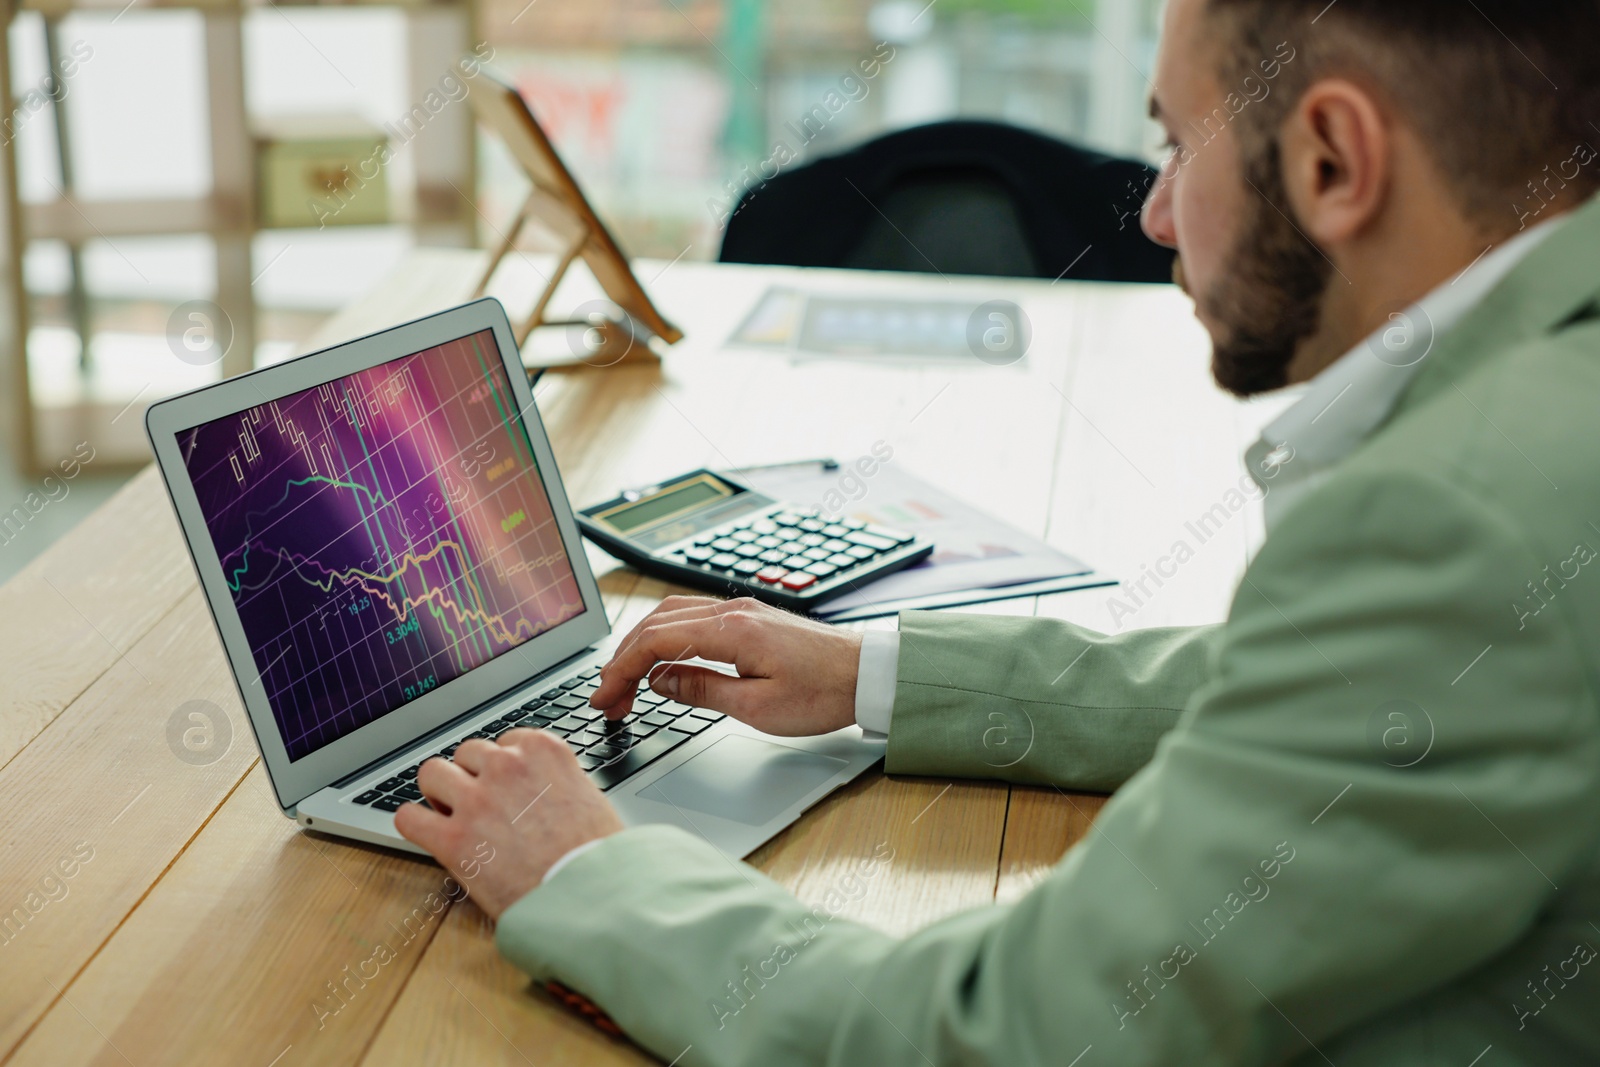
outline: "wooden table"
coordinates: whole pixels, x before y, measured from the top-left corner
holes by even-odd
[[[155,472],[149,470],[0,590],[0,658],[6,680],[0,730],[0,1060],[8,1064],[152,1064],[637,1063],[649,1057],[567,1015],[494,952],[489,921],[471,902],[428,913],[443,872],[414,858],[303,833],[276,810],[201,595]],[[884,440],[903,467],[1115,574],[1134,577],[1183,539],[1198,553],[1129,619],[1113,620],[1108,589],[993,604],[976,610],[1064,617],[1104,630],[1219,620],[1261,525],[1256,506],[1237,513],[1201,545],[1187,526],[1239,485],[1241,452],[1276,406],[1239,405],[1210,385],[1206,341],[1174,290],[681,264],[639,266],[662,307],[689,335],[661,365],[545,376],[537,393],[570,494],[578,504],[691,467],[745,465],[830,454],[849,461]],[[897,857],[849,914],[888,931],[907,932],[954,911],[1019,896],[1089,828],[1102,798],[991,783],[887,778],[870,772],[750,858],[803,899],[820,899],[841,872],[887,840]],[[1022,364],[810,362],[723,344],[770,284],[802,285],[815,291],[1016,299],[1033,322],[1033,349]],[[319,340],[330,343],[459,302],[479,269],[477,252],[416,252],[380,291],[331,322]],[[613,626],[628,627],[670,590],[593,554]],[[199,765],[176,758],[168,732],[193,700],[223,709],[233,734]],[[376,977],[336,999],[332,990],[385,940],[396,954]],[[534,262],[504,271],[495,288],[527,299]]]

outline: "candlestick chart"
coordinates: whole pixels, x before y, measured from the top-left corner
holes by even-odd
[[[267,695],[291,760],[298,759],[582,613],[582,594],[555,520],[549,492],[523,426],[491,331],[485,331],[197,426],[180,436],[185,462],[260,678]]]

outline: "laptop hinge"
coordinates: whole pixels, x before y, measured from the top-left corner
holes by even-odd
[[[520,690],[537,686],[541,680],[558,673],[578,660],[593,654],[596,648],[592,645],[570,656],[537,675],[531,677],[478,704],[437,727],[425,735],[395,748],[357,770],[331,783],[323,788],[343,789],[399,756],[441,736],[451,733],[464,722],[480,714],[489,707],[505,700],[509,695]]]

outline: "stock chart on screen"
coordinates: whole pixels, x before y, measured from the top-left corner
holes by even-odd
[[[579,584],[560,537],[549,497],[490,331],[484,331],[194,428],[180,435],[180,445],[222,569],[291,760],[298,759],[583,612]]]

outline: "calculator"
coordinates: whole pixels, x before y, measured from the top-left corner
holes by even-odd
[[[799,506],[773,499],[724,474],[702,469],[635,491],[579,512],[576,519],[584,535],[614,556],[653,577],[729,596],[751,596],[774,605],[803,612],[882,576],[926,559],[934,544],[915,535],[852,519],[827,517],[819,508]]]

